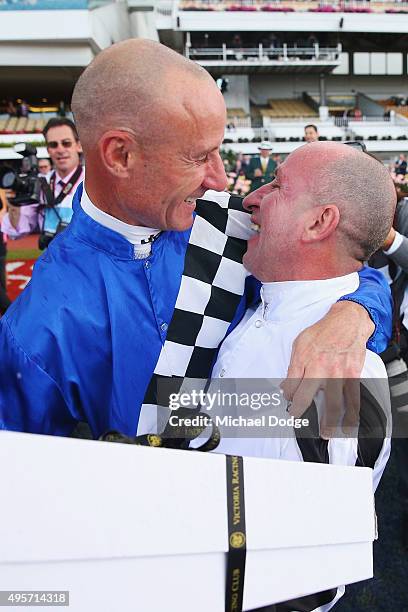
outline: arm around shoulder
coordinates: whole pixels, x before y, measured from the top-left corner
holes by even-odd
[[[343,297],[340,301],[348,300],[358,304],[366,310],[366,315],[361,319],[362,323],[372,321],[375,328],[371,327],[372,332],[367,338],[367,348],[377,353],[382,352],[386,348],[392,332],[392,299],[389,286],[383,274],[377,270],[364,266],[359,272],[359,277],[360,283],[358,288],[354,293]]]

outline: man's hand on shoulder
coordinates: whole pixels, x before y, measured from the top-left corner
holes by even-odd
[[[296,417],[301,416],[311,404],[317,392],[322,388],[325,392],[326,412],[320,425],[322,438],[331,438],[340,419],[343,408],[343,397],[346,405],[346,410],[342,420],[343,433],[354,432],[358,424],[360,405],[359,381],[364,364],[367,341],[374,331],[374,325],[365,309],[358,304],[350,301],[342,301],[333,305],[328,314],[314,325],[304,330],[293,343],[291,359],[286,380],[281,384],[285,396],[291,403],[289,413]]]

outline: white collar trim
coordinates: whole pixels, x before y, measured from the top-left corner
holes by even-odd
[[[101,225],[110,229],[120,234],[132,244],[135,245],[140,245],[144,241],[148,239],[153,235],[158,234],[160,230],[156,229],[139,226],[130,225],[112,216],[95,206],[90,199],[84,187],[81,200],[81,206],[85,213]]]
[[[271,320],[280,320],[289,316],[295,316],[303,309],[319,302],[330,301],[333,303],[343,296],[356,291],[359,285],[359,277],[357,271],[347,275],[323,280],[290,281],[263,283],[261,291],[261,295],[264,311],[267,311],[267,318]]]

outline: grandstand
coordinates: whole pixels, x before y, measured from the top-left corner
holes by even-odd
[[[272,141],[272,154],[277,162],[304,142],[304,125],[311,123],[317,126],[321,139],[337,141],[358,140],[391,166],[398,153],[408,153],[408,0],[0,0],[0,160],[15,163],[21,159],[11,148],[18,141],[35,142],[39,157],[48,156],[41,133],[47,120],[56,114],[61,101],[68,110],[74,84],[84,68],[100,51],[119,41],[135,36],[158,40],[206,68],[215,79],[221,78],[226,86],[223,95],[228,109],[222,154],[225,158],[231,190],[245,195],[252,186],[235,164],[240,153],[243,159],[258,152],[259,143],[266,139]],[[398,509],[393,498],[397,485],[395,464],[393,480],[383,491],[382,549],[381,572],[376,567],[377,579],[370,584],[356,584],[356,601],[334,608],[342,612],[402,612],[407,609],[406,579],[407,557],[395,535]],[[13,276],[17,290],[30,278],[33,260],[22,261]],[[8,103],[23,99],[29,104],[29,117],[11,116]],[[94,100],[94,112],[98,114],[98,100]]]
[[[224,96],[227,107],[227,121],[224,146],[234,151],[255,153],[260,139],[268,138],[275,143],[274,150],[286,154],[302,142],[304,123],[316,123],[322,138],[337,140],[362,139],[371,150],[386,155],[408,150],[408,88],[407,84],[408,2],[353,0],[169,0],[87,1],[14,0],[0,3],[0,76],[2,80],[3,111],[0,110],[0,144],[5,145],[19,138],[39,141],[45,121],[54,114],[61,100],[68,106],[74,84],[85,65],[102,49],[117,41],[133,36],[157,39],[204,66],[216,78],[222,78],[226,84]],[[29,117],[8,116],[6,102],[24,97],[30,105]]]
[[[307,118],[310,117],[316,118],[317,114],[314,109],[309,106],[302,100],[280,99],[269,99],[268,102],[270,108],[261,110],[261,114],[274,119],[287,118],[289,119],[303,117]]]
[[[39,133],[41,134],[46,122],[46,120],[42,118],[36,119],[31,117],[29,118],[20,117],[22,118],[11,117],[7,118],[0,119],[0,134],[32,134]]]

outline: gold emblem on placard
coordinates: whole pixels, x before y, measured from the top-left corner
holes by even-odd
[[[244,533],[238,531],[234,532],[230,535],[230,546],[233,548],[241,548],[245,545],[246,539]]]
[[[150,435],[147,436],[147,440],[148,440],[150,446],[155,447],[163,446],[162,445],[162,438],[159,436],[150,434]]]

